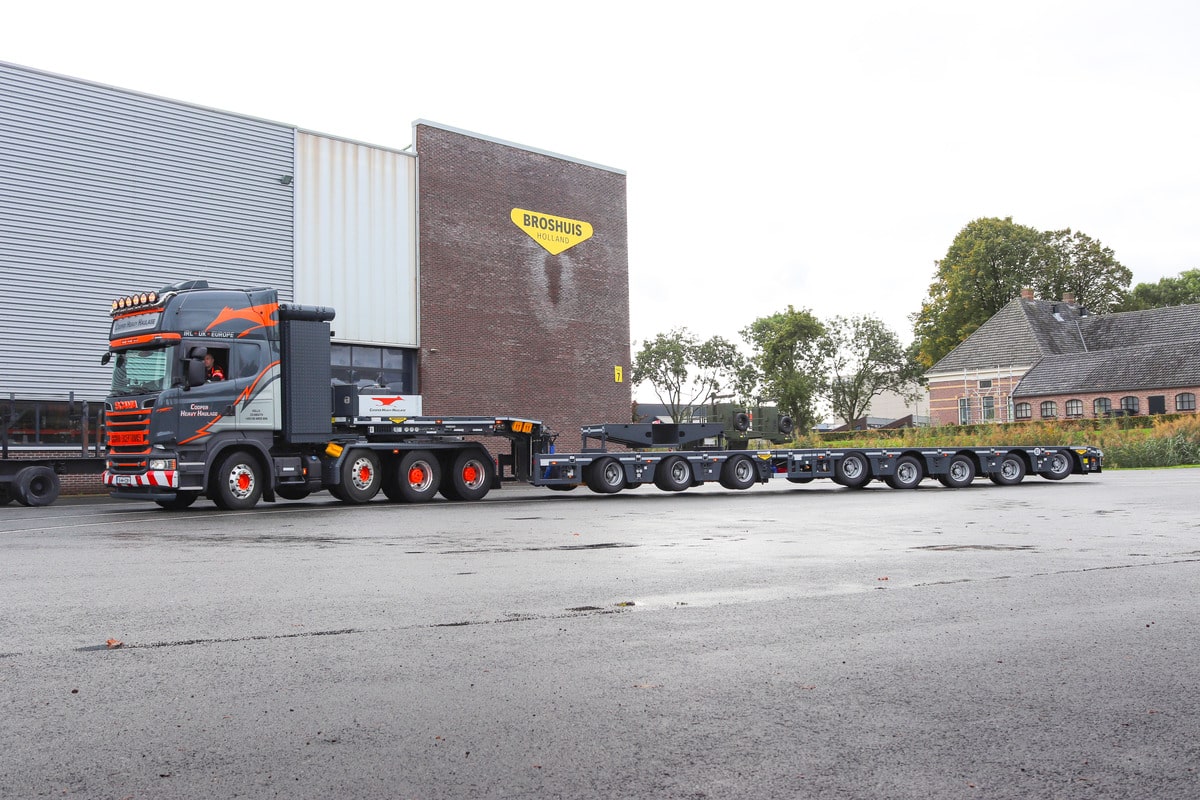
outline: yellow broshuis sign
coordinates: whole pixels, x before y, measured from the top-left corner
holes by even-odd
[[[594,229],[590,223],[522,209],[514,208],[510,214],[512,222],[551,254],[556,255],[592,237]]]

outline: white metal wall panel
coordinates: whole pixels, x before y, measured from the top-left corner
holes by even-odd
[[[0,400],[12,392],[29,398],[75,391],[80,398],[101,398],[107,392],[109,369],[98,364],[107,342],[109,305],[113,297],[185,279],[205,278],[216,286],[276,286],[290,299],[294,248],[292,187],[279,180],[294,171],[294,128],[71,79],[0,63],[0,284],[5,306],[0,318]]]
[[[338,314],[332,324],[335,341],[414,347],[418,345],[418,305],[415,212],[416,158],[412,155],[310,133],[297,132],[295,299],[299,302],[332,306]]]

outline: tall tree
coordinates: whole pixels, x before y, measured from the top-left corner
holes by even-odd
[[[826,323],[825,350],[827,357],[829,405],[834,414],[848,425],[864,415],[875,397],[888,390],[911,397],[921,379],[922,368],[902,344],[898,336],[876,317],[867,314],[848,318],[836,317]]]
[[[1155,283],[1138,283],[1113,310],[1117,311],[1132,311],[1171,306],[1200,303],[1200,269],[1192,269],[1181,272],[1177,277],[1164,277]]]
[[[1122,300],[1132,279],[1132,272],[1116,260],[1112,250],[1083,233],[1065,229],[1043,233],[1044,248],[1041,274],[1028,284],[1034,288],[1038,297],[1052,299],[1060,298],[1068,292],[1074,295],[1077,303],[1096,313],[1108,313]]]
[[[735,388],[739,380],[744,378],[748,363],[734,344],[717,335],[703,342],[686,328],[678,328],[645,342],[634,358],[632,380],[635,386],[648,381],[675,423],[690,420],[694,406],[706,403],[724,388]]]
[[[826,355],[823,324],[807,309],[796,311],[790,304],[785,311],[757,319],[740,333],[754,349],[753,361],[761,379],[761,399],[776,402],[781,411],[791,416],[799,430],[808,430],[816,423],[816,402],[825,382],[823,367]]]

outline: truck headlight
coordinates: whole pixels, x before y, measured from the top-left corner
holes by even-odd
[[[150,470],[158,471],[171,470],[176,469],[176,460],[172,458],[153,458],[148,460],[148,466]]]

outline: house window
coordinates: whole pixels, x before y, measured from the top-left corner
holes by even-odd
[[[1111,402],[1110,398],[1103,397],[1105,398],[1096,398],[1093,402],[1094,415],[1098,417],[1108,414],[1111,410]]]
[[[1057,403],[1054,401],[1043,401],[1040,406],[1040,413],[1042,418],[1044,419],[1057,417]]]
[[[1014,405],[1014,415],[1016,420],[1027,420],[1032,418],[1032,407],[1030,403],[1021,402]]]
[[[1065,405],[1065,414],[1067,418],[1081,418],[1083,415],[1083,400],[1073,399],[1067,401]]]
[[[1134,396],[1124,396],[1119,403],[1122,410],[1129,414],[1138,414],[1140,406],[1138,397]]]
[[[969,398],[960,398],[958,401],[959,424],[969,424],[970,414]]]
[[[978,389],[992,389],[992,380],[989,379],[985,380],[978,380]]]
[[[982,413],[984,421],[995,420],[995,399],[989,395],[982,398]]]
[[[1175,405],[1176,411],[1196,411],[1196,397],[1194,393],[1186,392],[1175,395]]]

